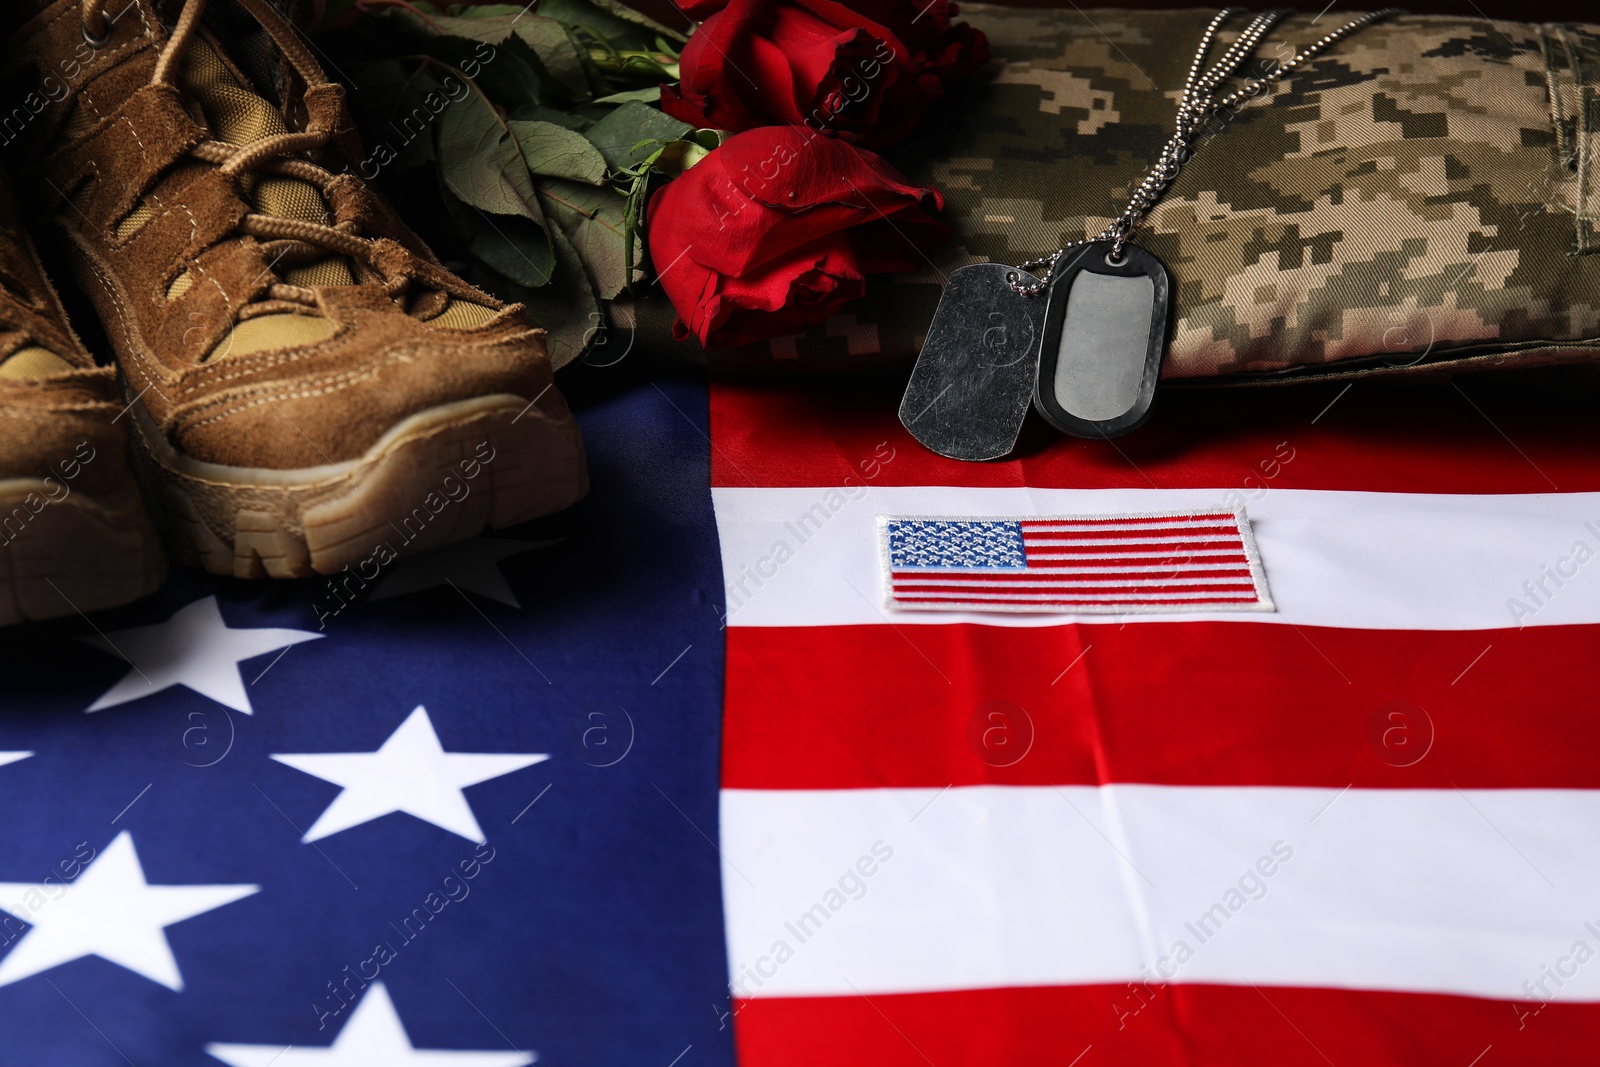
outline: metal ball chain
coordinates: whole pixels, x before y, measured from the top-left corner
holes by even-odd
[[[1174,132],[1134,191],[1122,213],[1095,238],[1072,242],[1044,257],[1028,261],[1006,278],[1013,291],[1024,296],[1034,296],[1046,289],[1046,280],[1061,256],[1072,248],[1109,240],[1113,245],[1107,261],[1118,262],[1131,234],[1179,174],[1189,156],[1196,135],[1211,118],[1240,104],[1342,39],[1382,19],[1403,13],[1403,9],[1387,8],[1364,14],[1332,31],[1261,76],[1250,79],[1220,100],[1215,99],[1216,90],[1250,57],[1266,34],[1292,10],[1278,8],[1257,14],[1217,62],[1202,74],[1205,60],[1220,30],[1231,18],[1247,9],[1229,6],[1214,16],[1203,34],[1187,76],[1177,110]],[[1024,285],[1022,271],[1028,271],[1047,266],[1046,277]]]

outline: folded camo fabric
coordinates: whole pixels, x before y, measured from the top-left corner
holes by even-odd
[[[1174,326],[1162,378],[1254,380],[1591,361],[1600,350],[1600,25],[1540,25],[1408,14],[1367,27],[1207,127],[1187,165],[1133,238],[1168,265],[1175,288]],[[637,326],[637,345],[720,366],[829,370],[909,361],[917,354],[948,271],[976,261],[1019,263],[1098,232],[1114,217],[1170,132],[1187,65],[1213,11],[1028,11],[964,4],[963,15],[988,34],[995,58],[984,71],[957,85],[920,132],[889,155],[913,182],[942,189],[955,236],[920,273],[874,279],[869,295],[851,310],[796,337],[713,353],[667,341],[671,312],[659,299],[614,308],[623,328]],[[1276,26],[1241,73],[1252,74],[1320,37],[1334,25],[1303,13]]]

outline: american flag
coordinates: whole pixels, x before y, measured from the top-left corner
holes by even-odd
[[[884,516],[880,524],[890,607],[912,610],[970,610],[1087,613],[1216,609],[1272,609],[1244,515],[1217,510],[1188,513],[987,519]]]
[[[573,388],[591,462],[608,484],[571,513],[331,580],[239,583],[177,565],[162,592],[125,608],[0,633],[0,1067],[519,1067],[523,1065],[732,1067],[715,836],[722,657],[703,385],[665,381],[594,399]]]
[[[1600,635],[1600,452],[1589,408],[1498,395],[1495,380],[1465,380],[1430,391],[1333,384],[1251,394],[1170,394],[1155,421],[1115,443],[1026,435],[1019,457],[966,465],[927,454],[894,425],[892,397],[873,415],[820,388],[726,383],[712,393],[713,487],[728,604],[720,833],[733,1030],[742,1067],[1013,1065],[1483,1067],[1583,1059],[1600,1025],[1600,722],[1600,662],[1588,652]],[[907,582],[1026,582],[1047,554],[1128,554],[1105,529],[1184,544],[1202,528],[1258,611],[1202,599],[1169,611],[1096,612],[1082,600],[1024,613],[961,593],[909,603]],[[1141,549],[1182,564],[1191,554],[1165,543]]]
[[[146,602],[0,635],[0,1065],[215,1067],[524,1067],[856,1067],[1235,1067],[1485,1067],[1588,1062],[1600,1023],[1600,659],[1600,446],[1588,407],[1519,402],[1483,382],[1389,394],[1373,385],[1172,395],[1140,432],[1112,443],[1036,438],[1008,462],[967,466],[926,454],[897,426],[893,394],[858,407],[821,384],[666,381],[619,385],[591,370],[567,386],[597,473],[593,497],[565,517],[400,562],[336,603],[326,582],[247,583],[182,569]],[[1234,516],[1271,590],[1271,611],[1211,603],[1165,612],[909,610],[883,603],[883,518],[1023,525],[1060,516]]]

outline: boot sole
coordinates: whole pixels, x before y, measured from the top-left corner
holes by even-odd
[[[412,415],[392,428],[359,459],[297,470],[234,467],[196,460],[174,450],[137,402],[133,453],[136,470],[154,500],[175,559],[215,574],[246,578],[298,578],[372,564],[470,537],[489,527],[507,527],[567,508],[587,492],[587,474],[580,432],[574,422],[558,423],[520,396],[499,394],[443,405]]]
[[[131,480],[124,490],[108,496],[93,496],[71,489],[69,483],[20,478],[0,480],[0,626],[96,611],[129,603],[156,590],[165,578],[166,565],[160,542],[137,487]],[[59,496],[65,483],[68,493],[51,504],[51,496]]]

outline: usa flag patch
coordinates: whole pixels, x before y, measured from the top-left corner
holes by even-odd
[[[1186,513],[1055,516],[1004,518],[912,516],[879,516],[887,606],[904,610],[1064,613],[1107,613],[1273,611],[1261,562],[1245,514],[1220,510]]]

